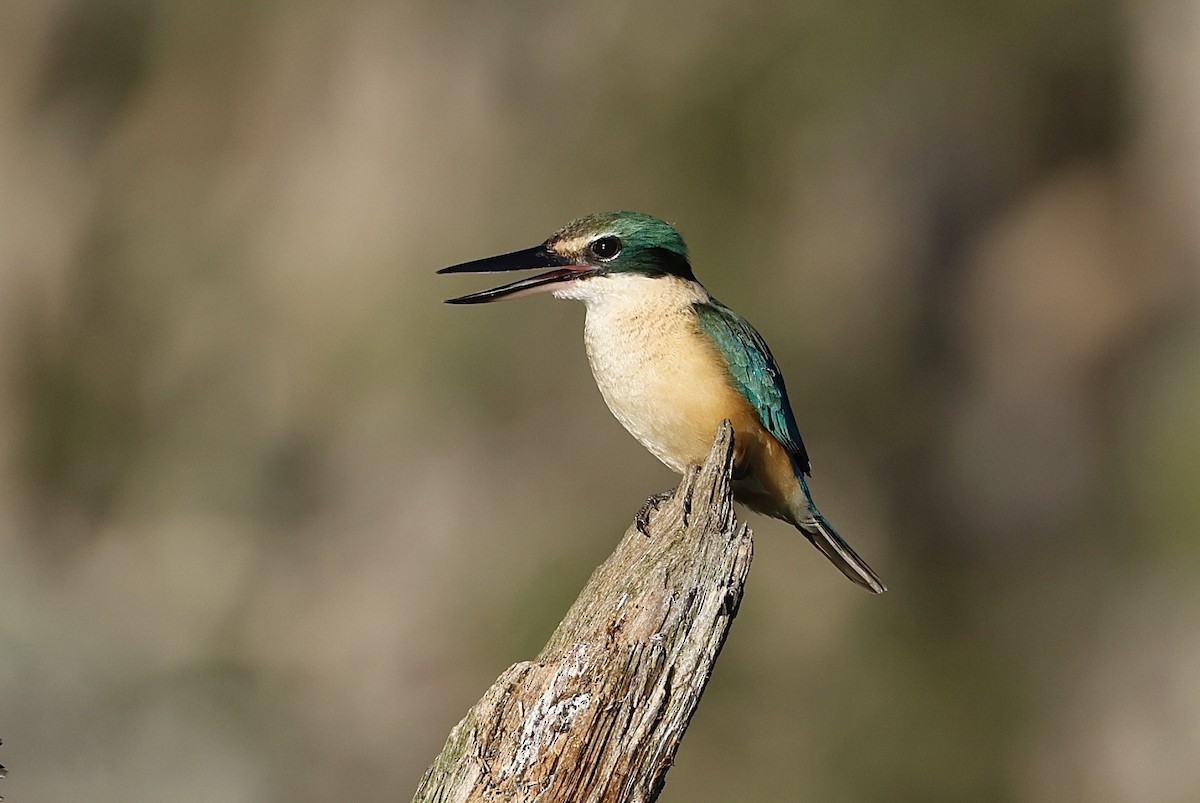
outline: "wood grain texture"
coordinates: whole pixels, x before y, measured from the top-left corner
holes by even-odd
[[[733,455],[733,429],[724,421],[703,467],[689,469],[677,491],[652,515],[646,536],[632,525],[613,554],[597,570],[535,661],[518,663],[507,669],[453,730],[443,750],[424,775],[414,803],[492,801],[639,803],[656,799],[709,678],[740,602],[752,555],[752,534],[734,516],[730,483]]]

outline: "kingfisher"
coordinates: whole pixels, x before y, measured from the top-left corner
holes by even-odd
[[[734,428],[733,497],[749,509],[790,523],[851,580],[877,594],[887,587],[819,512],[808,486],[811,465],[791,408],[782,375],[764,339],[750,323],[714,298],[694,276],[685,242],[673,225],[644,213],[617,211],[590,215],[571,221],[538,246],[446,267],[438,273],[478,273],[536,269],[549,270],[502,286],[447,300],[451,304],[476,304],[549,292],[557,298],[582,301],[586,305],[584,339],[591,370],[607,406],[624,427],[657,458],[678,474],[704,461],[721,420],[728,419]]]

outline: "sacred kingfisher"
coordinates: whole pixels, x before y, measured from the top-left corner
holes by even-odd
[[[585,346],[594,378],[611,412],[636,439],[672,470],[682,474],[689,465],[703,463],[721,419],[730,419],[735,432],[734,497],[754,511],[790,522],[850,579],[877,594],[887,590],[883,583],[818,511],[805,480],[812,470],[790,406],[783,378],[762,336],[745,320],[711,296],[695,278],[683,238],[672,225],[646,214],[619,211],[591,215],[572,221],[536,247],[443,268],[439,273],[493,272],[550,268],[547,272],[487,290],[447,300],[453,304],[474,304],[547,292],[586,303]]]

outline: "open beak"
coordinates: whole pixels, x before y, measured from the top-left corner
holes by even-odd
[[[487,290],[449,299],[445,303],[458,304],[485,303],[504,298],[511,298],[551,291],[554,285],[585,277],[596,272],[591,266],[575,265],[550,250],[544,244],[532,248],[455,265],[438,270],[438,274],[499,272],[528,269],[553,268],[547,272]]]

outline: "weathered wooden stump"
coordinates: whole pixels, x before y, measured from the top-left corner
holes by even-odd
[[[690,469],[672,496],[652,516],[644,534],[632,524],[614,553],[599,567],[535,661],[515,664],[504,672],[452,732],[442,752],[425,773],[413,801],[417,803],[473,801],[636,802],[655,801],[713,668],[741,600],[753,550],[751,531],[734,518],[730,483],[733,455],[733,429],[724,422],[703,467]]]

